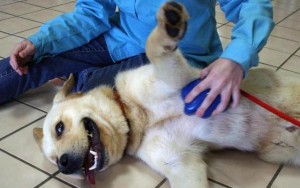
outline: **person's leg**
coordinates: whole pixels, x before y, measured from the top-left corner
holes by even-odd
[[[107,66],[113,64],[108,51],[103,37],[100,36],[89,43],[83,46],[67,52],[62,53],[53,57],[43,58],[41,62],[31,65],[27,74],[20,77],[11,67],[9,63],[9,58],[4,59],[0,61],[0,104],[8,100],[21,94],[30,89],[35,88],[45,83],[49,80],[58,77],[67,76],[71,73],[77,73],[81,71],[90,67],[97,66]]]
[[[114,80],[117,73],[123,71],[136,68],[140,66],[145,65],[149,63],[149,61],[145,54],[139,54],[139,55],[128,58],[115,63],[115,64],[101,68],[97,67],[93,67],[86,69],[78,74],[76,80],[77,80],[77,84],[75,90],[85,92],[98,86],[104,84],[113,86],[114,84]]]

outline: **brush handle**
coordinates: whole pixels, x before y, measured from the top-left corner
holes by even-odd
[[[185,103],[184,109],[184,113],[187,115],[194,115],[196,111],[200,106],[205,99],[208,94],[210,90],[211,89],[208,89],[202,92],[197,96],[189,103]],[[197,79],[184,86],[181,92],[182,99],[184,100],[185,98],[192,89],[202,81],[201,79]],[[221,97],[219,94],[212,103],[207,109],[202,117],[202,118],[206,118],[210,117],[212,113],[217,107],[221,101]]]

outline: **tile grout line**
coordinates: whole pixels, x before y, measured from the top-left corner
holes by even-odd
[[[12,2],[6,4],[0,5],[0,7],[12,4],[20,2],[23,2],[23,0],[21,0]]]
[[[275,70],[278,71],[285,63],[286,65],[287,61],[291,59],[294,55],[294,54],[298,53],[297,52],[300,48],[299,46],[298,49],[296,49],[284,62]]]
[[[42,8],[41,10],[37,10],[32,12],[24,13],[26,14],[16,15],[6,12],[0,11],[0,13],[8,14],[9,15],[14,17],[11,17],[0,20],[1,21],[11,19],[15,17],[25,19],[31,21],[37,22],[43,24],[45,23],[43,22],[41,22],[22,17],[22,16],[33,13],[45,10],[50,10],[55,11],[61,13],[65,13],[65,12],[57,10],[51,9],[53,8],[68,4],[75,2],[76,1],[70,1],[70,2],[57,5],[49,7],[45,7],[33,4],[27,3],[28,2],[18,1],[19,2],[9,3],[12,4],[22,2],[22,3],[34,6],[41,8]],[[0,7],[3,6],[4,6],[6,5],[1,5]]]
[[[300,10],[300,8],[298,8],[298,9],[292,12],[287,16],[281,20],[277,23],[275,24],[277,25],[282,22],[286,20],[286,19],[294,14],[298,11]]]
[[[37,188],[43,185],[49,181],[56,175],[60,172],[58,171],[55,172],[47,177],[44,181],[41,182],[37,185],[33,187],[36,188]]]
[[[75,188],[77,187],[73,185],[68,182],[65,181],[61,179],[56,177],[60,172],[59,170],[57,171],[52,174],[46,179],[34,187],[34,188],[38,188],[42,186],[51,180],[54,179],[58,181],[71,187],[71,188]]]
[[[22,162],[31,167],[49,176],[51,176],[51,174],[47,172],[42,169],[41,169],[38,167],[22,159],[17,156],[15,156],[15,155],[8,152],[0,148],[0,151],[19,161]]]
[[[276,179],[283,168],[284,166],[284,164],[281,164],[276,171],[272,178],[268,184],[266,188],[271,188],[272,185]]]
[[[77,187],[66,181],[56,176],[52,178],[56,180],[57,180],[63,183],[68,185],[69,186],[73,188],[77,188]]]
[[[39,111],[47,114],[48,112],[33,106],[27,103],[21,101],[17,99],[13,99],[16,101],[27,106],[35,109]]]
[[[160,182],[159,182],[157,186],[153,187],[156,188],[160,188],[167,180],[167,178],[165,178]]]
[[[208,180],[214,183],[224,187],[227,188],[231,188],[231,187],[222,183],[217,181],[210,178],[208,178]]]
[[[39,7],[41,8],[50,9],[54,7],[60,6],[68,4],[75,2],[76,1],[72,1],[65,3],[60,4],[53,6],[47,7],[43,7],[43,6],[30,3],[29,3],[25,1],[22,3],[26,4]]]
[[[22,127],[6,135],[1,138],[0,137],[0,141],[1,141],[14,134],[20,131],[20,130],[24,130],[23,129],[28,127],[34,123],[46,117],[46,115],[44,115],[39,118],[31,122],[26,125],[25,125]]]

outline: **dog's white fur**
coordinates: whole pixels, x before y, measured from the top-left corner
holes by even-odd
[[[62,90],[55,97],[54,104],[45,121],[43,134],[35,129],[35,135],[40,139],[43,150],[46,156],[53,161],[64,153],[73,149],[80,153],[86,152],[88,143],[85,129],[82,124],[82,118],[89,117],[94,120],[99,128],[109,161],[106,167],[119,161],[126,146],[126,152],[143,160],[151,167],[168,178],[172,188],[191,188],[208,187],[206,165],[203,159],[203,154],[210,149],[233,148],[245,151],[255,151],[262,159],[270,162],[300,164],[300,149],[299,130],[294,125],[281,119],[246,99],[242,97],[239,106],[214,117],[204,119],[194,116],[188,116],[183,113],[184,104],[180,95],[180,89],[185,85],[199,76],[199,70],[189,67],[179,49],[174,50],[179,39],[184,32],[184,25],[188,16],[184,9],[180,12],[181,18],[180,22],[173,26],[179,29],[179,36],[171,37],[166,33],[165,23],[169,24],[164,12],[169,9],[174,9],[169,4],[165,4],[158,14],[158,24],[150,36],[147,43],[147,55],[152,64],[118,74],[116,81],[116,87],[125,109],[125,117],[120,106],[113,96],[113,90],[105,86],[99,87],[85,94],[69,95],[72,79],[67,82]],[[295,117],[300,118],[300,83],[287,78],[266,69],[253,69],[243,84],[243,88],[265,101]],[[55,136],[54,128],[58,121],[65,121],[66,129],[62,138],[58,140]],[[130,123],[130,129],[126,122],[126,117]]]

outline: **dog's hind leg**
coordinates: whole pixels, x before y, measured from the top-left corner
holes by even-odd
[[[282,163],[295,165],[300,166],[300,132],[299,128],[292,125],[288,125],[290,126],[282,127],[276,127],[276,129],[271,132],[270,131],[270,135],[266,135],[265,140],[260,145],[259,151],[258,151],[260,158],[261,158],[266,161],[274,163]]]
[[[151,167],[158,172],[166,177],[169,181],[171,188],[204,188],[208,187],[207,172],[207,167],[201,155],[205,152],[206,145],[199,143],[194,142],[186,135],[179,138],[179,136],[175,134],[175,136],[166,131],[160,131],[156,132],[155,129],[152,133],[146,134],[144,140],[139,149],[137,153],[137,156],[144,161]],[[157,128],[157,130],[161,128]]]
[[[159,79],[165,81],[169,85],[176,88],[180,88],[193,79],[195,74],[192,74],[193,69],[190,68],[177,46],[178,41],[183,37],[187,27],[187,23],[188,15],[185,9],[181,4],[174,2],[169,2],[164,4],[157,14],[158,23],[156,27],[152,32],[148,38],[146,46],[146,52],[147,56],[152,64],[154,64],[155,70],[155,76]]]

